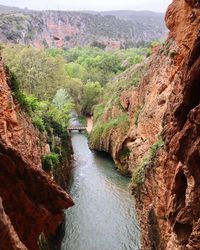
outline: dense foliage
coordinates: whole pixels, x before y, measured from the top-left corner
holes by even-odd
[[[97,81],[101,83],[101,85],[105,85],[109,81],[116,75],[122,72],[132,65],[142,62],[146,56],[149,52],[149,48],[140,48],[124,49],[112,51],[106,51],[102,49],[94,47],[85,47],[81,48],[75,48],[68,50],[49,49],[48,51],[50,55],[55,56],[59,55],[63,56],[68,63],[66,65],[66,71],[68,75],[72,78],[77,78],[81,79],[84,84],[88,81]]]
[[[31,47],[27,47],[20,45],[7,45],[2,51],[2,55],[4,59],[6,64],[9,68],[16,76],[20,83],[21,89],[28,94],[34,94],[38,99],[48,100],[52,98],[56,92],[56,88],[57,89],[64,86],[66,81],[67,76],[65,74],[64,64],[64,60],[60,56],[54,57],[50,56],[43,50],[35,49]]]
[[[140,63],[146,56],[149,52],[149,48],[141,48],[125,49],[113,51],[108,51],[95,47],[91,47],[75,48],[67,50],[59,49],[38,49],[21,45],[2,45],[2,55],[6,64],[15,76],[24,95],[31,95],[42,101],[48,102],[49,112],[49,116],[54,116],[56,120],[64,125],[68,120],[65,116],[73,106],[78,113],[88,114],[92,113],[93,106],[99,103],[99,99],[103,91],[112,79],[119,74],[123,72],[131,66]],[[42,129],[42,120],[37,118],[35,122]],[[58,104],[61,100],[62,109]]]
[[[9,83],[14,97],[18,100],[25,112],[27,112],[32,119],[33,123],[41,132],[45,132],[48,136],[51,153],[47,154],[42,160],[44,170],[56,174],[62,153],[62,139],[66,139],[66,128],[69,122],[71,113],[75,108],[79,115],[87,115],[94,114],[95,126],[90,136],[90,144],[94,146],[99,144],[102,136],[108,136],[112,128],[120,129],[121,133],[126,133],[129,128],[129,118],[126,112],[121,105],[119,99],[122,91],[138,86],[141,77],[146,70],[144,64],[141,64],[149,52],[149,48],[141,48],[125,49],[110,51],[95,47],[74,48],[69,50],[57,49],[37,49],[30,47],[19,45],[1,45],[1,53],[4,61],[7,66],[7,70],[10,77]],[[122,114],[117,117],[111,117],[106,122],[102,122],[102,120],[105,109],[111,111],[113,106],[117,106]],[[138,107],[138,110],[135,115],[135,124],[139,123],[138,122],[140,111],[142,107]],[[121,157],[125,156],[129,153],[127,149],[121,151]]]

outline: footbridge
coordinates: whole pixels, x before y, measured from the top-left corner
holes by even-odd
[[[69,133],[73,131],[77,131],[81,133],[82,132],[87,131],[87,127],[86,126],[78,125],[71,125],[73,126],[69,126],[67,129]]]

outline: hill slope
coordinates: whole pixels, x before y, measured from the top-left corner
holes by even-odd
[[[157,39],[164,37],[166,30],[163,19],[163,15],[161,14],[151,12],[121,11],[106,12],[98,13],[94,12],[90,13],[85,12],[51,11],[32,11],[25,9],[13,8],[0,5],[0,42],[11,42],[16,43],[31,44],[37,47],[57,47],[68,48],[76,46],[89,45],[95,43],[96,45],[111,48],[124,48],[136,46]]]

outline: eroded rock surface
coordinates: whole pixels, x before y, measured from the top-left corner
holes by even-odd
[[[34,11],[22,9],[15,9],[4,6],[3,11],[0,5],[0,19],[2,20],[0,23],[0,42],[8,42],[33,45],[37,47],[46,47],[69,48],[86,45],[94,45],[109,49],[118,49],[122,47],[130,47],[164,37],[166,33],[166,31],[163,20],[163,16],[161,13],[135,12],[126,11],[114,12],[90,12],[60,11]]]
[[[166,14],[166,24],[170,31],[166,43],[155,51],[153,55],[147,60],[146,65],[147,70],[138,87],[131,88],[127,91],[120,92],[120,104],[129,115],[130,125],[129,129],[125,134],[121,134],[121,129],[110,129],[109,133],[101,135],[99,143],[95,148],[111,153],[119,169],[131,173],[139,166],[144,165],[144,179],[139,180],[132,186],[136,199],[136,204],[142,236],[142,249],[146,250],[155,249],[172,250],[181,249],[200,249],[200,208],[199,196],[200,192],[199,184],[200,174],[200,81],[200,8],[200,3],[196,0],[174,0]],[[157,160],[145,165],[143,164],[149,153],[153,144],[158,140],[159,134],[166,145],[157,152]],[[111,118],[119,115],[121,111],[115,105],[111,111],[104,111],[103,121],[107,121]],[[126,147],[130,151],[126,157],[120,158],[120,150]],[[125,78],[131,76],[130,70],[120,77]]]
[[[0,241],[0,249],[4,250],[13,249],[29,249],[33,250],[38,249],[38,237],[42,232],[47,236],[53,233],[57,226],[63,220],[63,209],[73,206],[73,202],[69,195],[56,184],[41,168],[41,157],[45,152],[45,143],[44,139],[33,126],[30,120],[21,110],[17,102],[13,100],[8,84],[8,80],[2,64],[0,64],[0,153],[0,196],[3,202],[0,202],[0,214],[1,212],[0,227],[1,232]]]
[[[144,184],[136,192],[138,212],[143,235],[143,249],[200,249],[199,238],[200,233],[199,224],[200,213],[199,206],[199,178],[200,150],[200,128],[199,123],[200,105],[200,43],[199,24],[200,18],[199,1],[179,1],[175,0],[168,9],[166,16],[166,22],[170,32],[169,37],[175,40],[177,47],[177,53],[175,62],[179,67],[175,77],[176,81],[172,88],[168,103],[167,109],[164,115],[162,134],[166,146],[159,154],[156,166],[146,171],[146,179]],[[154,215],[154,219],[149,217],[153,210]],[[155,228],[158,233],[153,235]]]

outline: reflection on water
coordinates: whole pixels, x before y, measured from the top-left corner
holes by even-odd
[[[61,250],[139,250],[139,231],[135,215],[133,199],[128,188],[130,179],[119,174],[114,167],[113,161],[103,154],[98,154],[90,151],[87,144],[87,138],[83,135],[76,133],[72,134],[72,140],[75,162],[74,160],[73,181],[70,193],[75,202],[75,206],[65,211],[66,220],[65,231],[65,236],[63,240]]]

